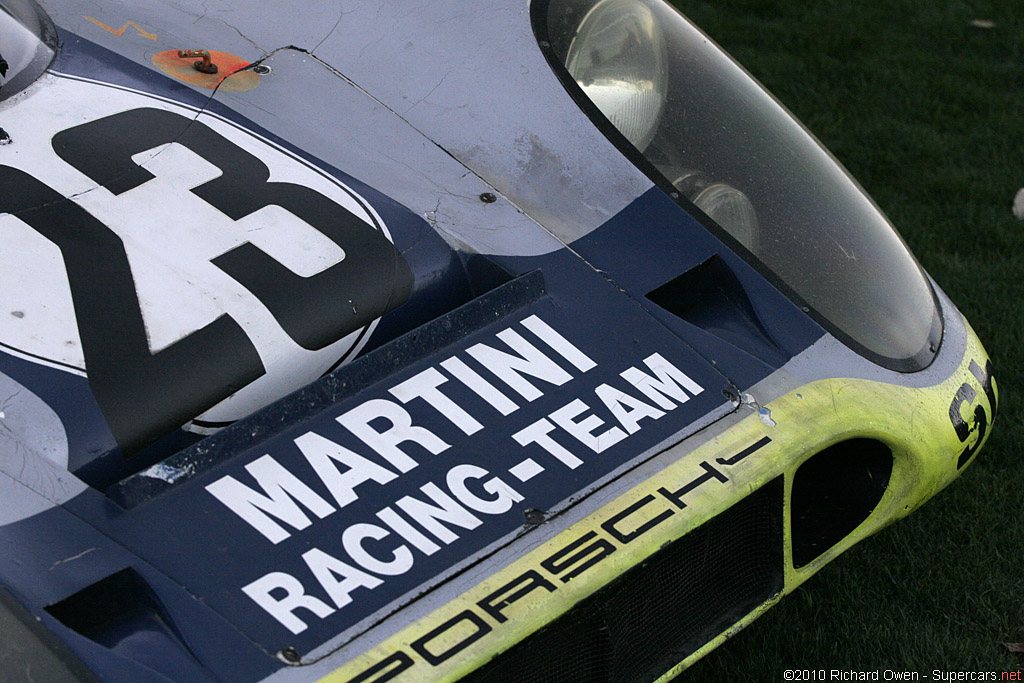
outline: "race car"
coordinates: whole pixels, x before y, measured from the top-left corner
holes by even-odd
[[[991,432],[998,397],[991,362],[968,322],[921,267],[881,211],[813,136],[702,32],[662,0],[450,0],[444,3],[322,2],[0,0],[0,540],[0,665],[5,679],[93,681],[667,681],[744,627],[853,544],[919,507],[971,463]]]

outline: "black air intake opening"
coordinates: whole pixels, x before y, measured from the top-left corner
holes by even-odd
[[[843,539],[866,519],[876,507],[887,487],[891,475],[893,459],[891,451],[884,443],[869,439],[852,439],[834,445],[812,456],[797,469],[793,481],[791,506],[794,567],[799,568],[809,563]]]
[[[789,355],[779,347],[761,321],[739,279],[719,255],[714,256],[647,294],[649,300],[681,319],[777,368],[784,364]]]
[[[569,610],[565,614],[462,679],[460,683],[640,683],[654,680],[783,589],[782,520],[783,480],[779,477],[682,537],[670,543]]]
[[[119,655],[151,669],[173,680],[199,681],[207,679],[198,661],[159,598],[144,579],[133,568],[125,568],[92,584],[63,600],[45,607],[46,611],[68,628]]]

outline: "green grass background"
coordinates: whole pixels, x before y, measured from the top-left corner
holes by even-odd
[[[1021,345],[1024,341],[1024,223],[1011,215],[1012,196],[1024,185],[1024,0],[676,0],[678,7],[758,78],[830,148],[887,213],[925,267],[970,320],[992,357],[1001,400],[989,445],[956,482],[914,514],[850,550],[749,627],[682,675],[687,681],[782,681],[785,669],[911,670],[930,675],[933,670],[1024,670],[1024,654],[1009,653],[1003,642],[1024,642],[1024,478]],[[971,26],[977,19],[994,22],[992,29]]]

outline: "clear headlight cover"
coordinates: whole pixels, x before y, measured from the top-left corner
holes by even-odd
[[[934,293],[922,270],[893,227],[855,181],[801,124],[748,74],[690,22],[662,0],[535,0],[533,10],[536,33],[552,64],[574,96],[588,99],[605,119],[596,121],[624,149],[664,187],[672,186],[682,201],[700,209],[733,246],[842,341],[869,359],[891,369],[908,372],[925,368],[936,355],[943,328]]]
[[[55,55],[56,33],[52,22],[41,8],[31,0],[0,0],[0,100],[7,99],[35,81],[48,67]]]
[[[666,99],[667,75],[664,39],[653,14],[644,5],[637,3],[603,3],[595,5],[583,19],[566,52],[566,65],[570,73],[586,94],[618,130],[640,151],[645,150],[654,136]]]

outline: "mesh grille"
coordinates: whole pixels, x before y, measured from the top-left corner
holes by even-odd
[[[653,680],[782,589],[782,481],[780,477],[693,531],[659,551],[569,611],[561,617],[463,679],[461,683],[590,683]]]

